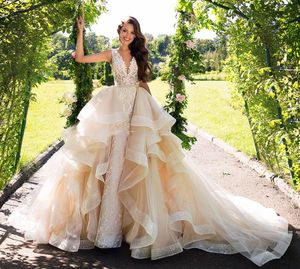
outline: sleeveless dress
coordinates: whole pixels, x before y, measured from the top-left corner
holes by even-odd
[[[284,254],[292,239],[292,232],[288,231],[288,222],[271,208],[267,208],[256,202],[240,196],[232,195],[200,172],[182,150],[180,139],[170,132],[175,121],[146,90],[138,86],[137,66],[136,59],[132,59],[128,69],[118,50],[112,49],[112,68],[115,80],[115,86],[105,87],[87,103],[78,115],[79,123],[64,130],[62,135],[64,142],[63,147],[53,155],[43,168],[43,175],[37,188],[31,195],[27,204],[16,210],[9,218],[9,223],[25,232],[25,239],[40,243],[48,243],[66,251],[76,252],[81,248],[115,248],[120,246],[123,240],[129,244],[132,257],[140,259],[145,258],[157,259],[180,253],[185,249],[196,248],[211,252],[226,254],[240,253],[259,266],[273,259],[278,259]]]

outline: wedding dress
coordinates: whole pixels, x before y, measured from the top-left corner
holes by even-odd
[[[196,248],[211,252],[226,254],[240,253],[259,266],[273,259],[278,259],[284,254],[292,239],[292,232],[288,232],[288,221],[277,215],[275,211],[247,198],[232,195],[197,170],[182,150],[180,140],[170,130],[175,121],[146,90],[138,86],[137,63],[133,57],[128,68],[118,50],[112,49],[112,67],[115,80],[115,86],[105,87],[87,103],[78,115],[79,123],[63,131],[64,146],[50,158],[43,168],[45,172],[41,182],[27,204],[14,212],[9,219],[10,224],[24,231],[26,240],[32,240],[38,243],[49,243],[61,249],[74,252],[81,248],[111,248],[120,247],[123,239],[129,244],[132,257],[157,259],[180,253],[185,249]]]

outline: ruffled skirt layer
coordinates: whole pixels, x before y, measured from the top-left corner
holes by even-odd
[[[127,134],[122,165],[122,173],[119,181],[117,194],[122,206],[122,234],[124,239],[130,246],[132,257],[157,259],[176,254],[190,248],[196,248],[211,252],[227,254],[240,253],[260,266],[270,260],[279,258],[284,254],[290,243],[293,234],[288,231],[288,222],[284,218],[277,215],[275,211],[247,198],[232,195],[198,171],[182,150],[180,140],[169,131],[176,120],[161,108],[158,102],[142,88],[118,86],[111,86],[104,89],[98,94],[83,108],[78,117],[80,121],[76,126],[66,129],[63,135],[65,145],[48,161],[43,169],[45,173],[44,178],[26,206],[13,213],[9,220],[12,225],[25,231],[25,238],[40,243],[49,243],[67,251],[77,251],[81,246],[83,239],[93,245],[97,245],[97,234],[99,230],[99,218],[103,201],[103,191],[106,181],[107,170],[109,166],[112,138],[123,132]],[[132,93],[123,98],[127,91],[137,91],[132,117],[130,113],[133,101]]]

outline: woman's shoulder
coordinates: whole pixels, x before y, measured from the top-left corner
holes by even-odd
[[[105,50],[101,52],[107,60],[107,62],[111,62],[110,63],[112,62],[113,52],[114,49],[109,49]]]
[[[110,54],[111,60],[112,60],[111,63],[113,61],[116,56],[117,53],[118,55],[118,48],[112,48],[108,50]]]

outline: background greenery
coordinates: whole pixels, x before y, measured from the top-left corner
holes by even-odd
[[[224,140],[233,146],[251,156],[255,155],[255,152],[247,120],[240,109],[235,109],[232,105],[231,94],[226,81],[198,81],[195,85],[187,84],[187,93],[190,99],[185,116],[195,125]],[[74,90],[74,83],[71,81],[66,81],[59,80],[43,83],[32,91],[36,94],[36,102],[31,102],[29,109],[28,120],[21,156],[21,166],[32,160],[48,146],[56,140],[60,138],[61,131],[65,123],[65,119],[58,116],[64,106],[57,101],[67,91]],[[158,79],[150,82],[150,88],[152,93],[162,105],[165,103],[165,98],[169,85],[165,82]],[[94,90],[94,94],[101,89],[100,88]]]
[[[52,36],[51,43],[51,51],[48,56],[48,60],[51,68],[48,75],[56,79],[63,79],[67,80],[71,78],[70,70],[70,66],[72,63],[72,59],[71,54],[74,50],[74,45],[68,42],[68,36],[60,32],[58,32]],[[208,72],[213,71],[217,74],[222,71],[223,61],[226,57],[226,50],[225,45],[218,37],[212,40],[208,39],[198,39],[194,39],[195,45],[195,50],[199,52],[200,55],[203,55],[203,59],[198,58],[199,64],[204,61],[204,71]],[[166,65],[168,62],[171,55],[171,46],[172,36],[163,34],[156,37],[148,33],[145,34],[147,41],[147,45],[150,55],[150,60],[154,68],[154,75],[153,79],[161,75],[161,73],[166,72]],[[86,43],[90,53],[96,53],[108,49],[112,47],[115,48],[119,46],[117,37],[110,42],[109,38],[101,35],[97,35],[93,32],[88,32],[86,35]],[[102,80],[105,72],[105,63],[97,63],[92,66],[93,70],[93,78]]]
[[[203,0],[195,2],[189,13],[194,13],[200,28],[207,27],[214,29],[225,42],[228,56],[225,63],[225,70],[234,85],[234,94],[242,97],[244,105],[244,111],[249,123],[255,146],[257,159],[265,162],[274,172],[287,179],[295,188],[300,190],[300,71],[299,67],[300,59],[300,1],[270,0],[266,1],[254,0],[239,1],[231,0],[226,1],[208,0]],[[179,0],[179,4],[186,5],[189,0]]]
[[[48,79],[51,64],[48,60],[51,49],[50,44],[52,35],[60,31],[65,31],[69,32],[74,24],[75,20],[81,1],[65,0],[42,0],[40,1],[32,0],[26,1],[0,1],[0,8],[0,107],[0,190],[4,187],[15,172],[19,161],[23,135],[25,129],[27,116],[28,107],[30,99],[34,97],[31,92],[32,87]],[[86,4],[85,20],[87,24],[92,23],[104,11],[104,4],[102,0],[98,1],[90,0]]]
[[[146,33],[151,58],[154,68],[152,79],[159,77],[168,80],[169,85],[161,82],[157,79],[151,83],[158,88],[157,96],[162,100],[161,94],[166,97],[164,106],[177,120],[175,134],[183,133],[187,118],[199,126],[231,143],[239,149],[235,136],[244,141],[254,141],[254,146],[256,158],[266,163],[271,170],[289,180],[296,189],[300,189],[300,72],[299,68],[300,58],[300,1],[270,0],[266,1],[254,0],[241,1],[233,0],[178,0],[176,34],[172,36],[162,35],[156,38]],[[53,79],[75,79],[77,100],[76,107],[82,107],[89,97],[80,90],[85,84],[89,91],[92,85],[92,78],[99,79],[98,85],[112,82],[108,65],[100,64],[89,65],[87,73],[83,66],[74,65],[71,54],[74,49],[74,30],[72,43],[59,31],[70,33],[82,1],[42,0],[0,2],[0,178],[0,190],[6,184],[14,173],[19,160],[19,154],[22,143],[22,135],[25,129],[27,112],[29,101],[37,97],[43,99],[43,94],[37,89],[31,92],[32,88],[42,82]],[[118,46],[118,39],[110,41],[105,37],[89,33],[86,37],[86,47],[92,52]],[[105,1],[86,0],[85,17],[86,24],[92,23],[105,9]],[[211,41],[194,39],[192,33],[203,28],[215,29],[219,37]],[[247,120],[250,127],[251,140],[247,131],[239,133],[231,125],[239,125],[243,130],[247,130]],[[253,156],[253,148],[250,143],[242,150]],[[224,72],[233,83],[229,85],[218,79],[224,79]],[[176,100],[176,93],[188,97],[182,102]],[[186,46],[186,41],[193,41],[195,46],[191,49]],[[227,123],[218,129],[214,129],[214,123]],[[83,81],[83,74],[87,74],[89,83],[84,83],[80,86]],[[178,80],[178,75],[184,75],[187,81]],[[36,117],[40,113],[42,118],[48,117],[37,109]],[[238,113],[243,113],[244,117],[240,122]],[[197,80],[195,85],[186,82]],[[198,72],[210,72],[207,76]],[[216,79],[206,83],[205,79]],[[29,130],[36,128],[29,124]],[[194,141],[192,137],[187,144]],[[227,108],[221,110],[215,107]]]

